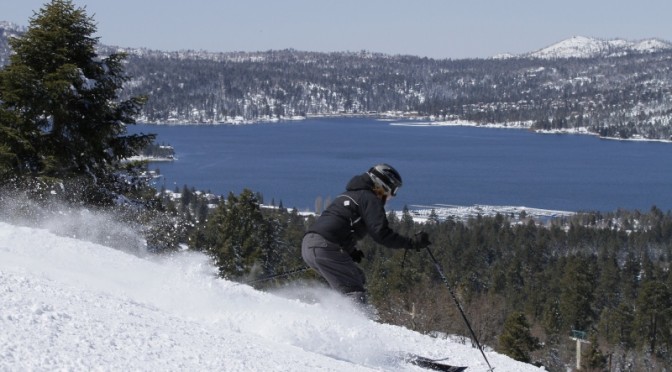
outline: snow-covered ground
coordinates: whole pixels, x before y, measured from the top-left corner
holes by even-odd
[[[389,124],[393,126],[410,126],[414,127],[441,126],[462,126],[488,128],[511,129],[523,129],[530,130],[534,121],[504,122],[506,123],[480,123],[464,120],[432,120],[428,121],[422,120],[417,121],[403,122],[393,122]],[[588,135],[598,136],[598,134],[591,132],[585,127],[571,128],[547,130],[541,130],[535,129],[534,132],[542,134],[565,134]],[[640,135],[634,135],[632,138],[620,138],[599,136],[603,139],[627,141],[640,141],[657,142],[672,143],[672,140],[662,139],[649,139],[645,138]]]
[[[0,221],[0,371],[93,370],[190,371],[365,371],[423,370],[393,357],[398,351],[413,352],[436,358],[447,357],[450,364],[469,366],[468,371],[486,371],[487,367],[480,351],[460,342],[460,338],[442,339],[429,337],[401,327],[377,323],[367,318],[345,300],[316,284],[300,283],[276,293],[259,292],[248,286],[217,278],[215,269],[204,255],[186,251],[167,256],[148,256],[141,253],[131,253],[72,237],[72,233],[54,228],[27,227]],[[534,366],[517,362],[488,348],[487,357],[496,371],[539,371]],[[102,230],[89,236],[104,236],[107,223],[101,223],[100,217],[79,220],[80,230]],[[311,304],[296,299],[305,294],[319,301]],[[51,226],[68,226],[62,222]]]

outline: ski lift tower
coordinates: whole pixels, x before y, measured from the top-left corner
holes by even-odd
[[[576,342],[576,369],[579,370],[581,369],[581,343],[591,343],[587,339],[587,335],[585,331],[572,330],[570,338]]]

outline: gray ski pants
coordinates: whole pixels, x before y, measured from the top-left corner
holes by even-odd
[[[302,243],[302,256],[305,262],[325,279],[333,289],[342,293],[361,292],[365,291],[364,286],[366,281],[364,272],[359,267],[352,259],[349,254],[342,249],[339,245],[328,241],[320,235],[315,233],[309,233],[304,236]]]

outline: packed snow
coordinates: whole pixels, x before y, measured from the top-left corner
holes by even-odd
[[[406,363],[398,357],[399,352],[411,352],[434,358],[447,358],[448,364],[469,366],[468,371],[488,371],[482,354],[462,337],[431,337],[401,327],[375,322],[345,299],[316,283],[297,282],[273,293],[255,290],[249,286],[218,278],[216,269],[205,255],[186,250],[169,255],[149,255],[136,248],[112,247],[86,240],[104,240],[111,225],[118,230],[121,223],[83,211],[73,224],[64,215],[59,222],[30,226],[15,221],[0,223],[0,371],[84,370],[199,371],[423,371],[420,367]],[[537,367],[515,361],[486,347],[485,355],[497,371],[540,371]],[[113,236],[123,235],[114,230]]]

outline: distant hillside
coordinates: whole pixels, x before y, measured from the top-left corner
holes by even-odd
[[[668,51],[672,50],[672,43],[656,39],[649,39],[633,42],[621,39],[606,40],[578,36],[561,41],[543,49],[524,55],[524,57],[535,58],[597,58],[601,57],[605,58],[623,56],[640,53],[652,53]]]
[[[8,43],[8,39],[19,35],[25,32],[25,28],[9,22],[0,21],[0,66],[3,66],[9,62],[8,58],[11,52],[11,49]]]
[[[603,41],[581,37],[575,37],[526,55],[487,59],[439,60],[409,56],[395,56],[365,52],[320,53],[291,50],[256,52],[213,53],[204,51],[182,51],[172,52],[114,47],[101,45],[98,52],[102,55],[122,51],[128,53],[127,73],[132,77],[121,96],[146,95],[150,97],[139,121],[153,123],[223,123],[285,119],[298,116],[319,115],[376,115],[386,112],[423,116],[438,120],[467,120],[479,123],[509,124],[542,130],[561,131],[581,130],[609,137],[657,139],[672,139],[672,48],[670,43],[658,40],[631,42],[620,40]],[[7,36],[21,32],[13,26],[0,22],[0,48],[5,45]],[[7,61],[9,49],[0,50],[0,61]]]

